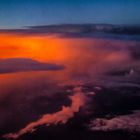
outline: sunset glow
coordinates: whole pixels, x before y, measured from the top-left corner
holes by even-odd
[[[140,0],[0,0],[0,140],[140,140],[140,15]]]
[[[74,55],[75,51],[76,49],[77,51],[77,47],[84,46],[92,43],[94,41],[92,41],[88,39],[81,40],[81,39],[72,39],[60,38],[62,37],[48,35],[48,36],[22,35],[3,34],[0,34],[0,40],[1,44],[0,49],[1,49],[0,54],[0,58],[20,58],[18,57],[30,58],[35,59],[40,61],[57,62],[61,63],[65,61]],[[71,50],[72,52],[69,51]],[[75,49],[74,47],[75,45]]]

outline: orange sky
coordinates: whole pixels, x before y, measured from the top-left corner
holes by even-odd
[[[77,75],[89,73],[88,74],[101,71],[111,63],[116,63],[125,61],[129,60],[129,53],[126,51],[115,51],[113,50],[114,48],[121,49],[131,43],[129,42],[120,41],[114,40],[104,39],[82,38],[68,38],[60,37],[57,35],[38,35],[12,34],[8,34],[0,33],[0,58],[29,58],[43,62],[61,64],[65,66],[69,71],[65,75],[69,75],[73,76]]]
[[[74,55],[76,48],[74,50],[74,46],[77,47],[87,45],[92,41],[90,40],[82,39],[67,39],[61,38],[57,36],[46,36],[24,35],[20,35],[4,34],[0,34],[0,43],[1,41],[0,48],[0,58],[15,58],[19,57],[30,58],[42,61],[55,62],[62,62],[67,59]],[[69,48],[70,46],[71,48],[70,50]]]

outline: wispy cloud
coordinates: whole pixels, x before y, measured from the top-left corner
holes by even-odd
[[[35,131],[36,128],[41,125],[49,125],[54,124],[54,125],[58,123],[62,123],[65,124],[68,120],[74,116],[74,113],[78,112],[81,107],[85,104],[86,98],[83,92],[82,91],[81,87],[76,87],[74,90],[74,95],[69,97],[70,98],[72,103],[71,102],[71,106],[65,107],[67,106],[62,106],[62,110],[59,111],[55,113],[51,114],[47,114],[43,115],[40,119],[34,122],[29,123],[26,127],[22,129],[18,132],[16,133],[12,133],[4,135],[3,137],[7,138],[11,138],[15,139],[26,133]]]

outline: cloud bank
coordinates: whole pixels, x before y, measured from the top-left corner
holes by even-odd
[[[64,66],[60,65],[46,63],[42,63],[31,59],[21,58],[11,58],[7,59],[0,59],[0,73],[12,73],[17,72],[32,71],[39,71],[54,70],[60,70],[64,69]]]

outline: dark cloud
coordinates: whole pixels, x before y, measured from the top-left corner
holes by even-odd
[[[11,73],[25,71],[40,71],[55,70],[63,70],[64,68],[64,66],[60,65],[46,63],[42,63],[31,59],[19,58],[10,58],[8,59],[0,59],[0,73]]]
[[[26,27],[19,29],[0,29],[0,32],[3,33],[7,33],[26,34],[57,34],[63,37],[76,38],[80,38],[84,37],[91,38],[107,38],[111,39],[135,40],[140,40],[140,26],[132,26],[120,25],[102,24],[62,24],[58,25],[51,25],[33,26]]]
[[[140,86],[134,86],[127,85],[127,86],[122,82],[119,86],[119,84],[115,87],[116,86],[108,88],[102,87],[102,90],[98,91],[96,91],[96,96],[94,98],[94,102],[96,105],[95,112],[99,114],[105,114],[103,115],[110,114],[123,114],[127,113],[131,111],[140,109],[140,103],[139,105],[140,97],[140,93],[139,95],[140,87]]]
[[[134,48],[135,47],[131,48],[130,52],[131,50],[131,54],[134,60],[140,60],[140,46],[138,45]]]

